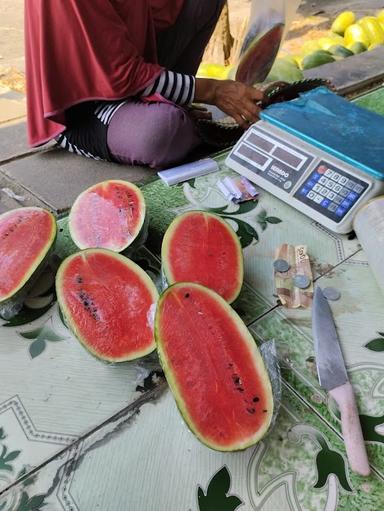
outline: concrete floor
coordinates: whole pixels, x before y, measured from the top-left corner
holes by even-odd
[[[0,72],[2,68],[13,67],[19,71],[24,71],[24,19],[23,12],[24,0],[0,0]]]

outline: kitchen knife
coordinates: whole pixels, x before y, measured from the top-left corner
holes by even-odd
[[[336,401],[340,409],[342,430],[348,458],[352,470],[358,474],[365,476],[370,475],[370,469],[353,390],[348,377],[331,309],[320,287],[316,287],[314,296],[312,317],[313,321],[313,332],[317,369],[320,384]]]

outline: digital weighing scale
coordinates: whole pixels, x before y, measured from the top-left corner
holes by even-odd
[[[354,216],[357,209],[372,198],[384,192],[384,117],[358,107],[322,86],[292,101],[272,105],[261,113],[261,120],[250,127],[231,152],[226,161],[227,166],[236,171],[277,197],[332,231],[345,234],[351,231]]]

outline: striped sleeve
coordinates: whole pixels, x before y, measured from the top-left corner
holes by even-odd
[[[193,102],[195,94],[195,77],[191,75],[187,75],[165,70],[156,80],[154,83],[149,86],[142,92],[141,96],[146,97],[157,93],[161,95],[165,98],[179,105],[187,105]]]

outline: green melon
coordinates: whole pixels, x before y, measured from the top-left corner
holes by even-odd
[[[349,45],[348,44],[348,49],[349,49],[355,54],[359,54],[364,52],[368,50],[367,46],[363,43],[358,41],[359,42],[355,42]]]
[[[329,48],[329,52],[334,56],[337,57],[346,58],[354,55],[353,51],[352,51],[345,47],[341,45],[335,44],[337,45],[334,45]]]
[[[159,300],[155,321],[155,336],[159,357],[168,382],[181,414],[192,431],[200,441],[212,449],[220,451],[232,451],[243,450],[257,443],[268,431],[273,415],[273,397],[269,377],[258,349],[256,343],[243,322],[230,306],[216,293],[198,284],[186,283],[179,283],[166,290]]]
[[[315,68],[322,65],[329,63],[335,62],[335,58],[330,52],[323,50],[318,50],[303,58],[303,69],[307,70],[308,69]]]
[[[303,80],[304,76],[302,71],[298,67],[295,63],[288,61],[284,59],[276,59],[276,60],[272,67],[271,71],[266,79],[267,82],[275,82],[282,81],[286,82],[291,83],[298,81]]]

